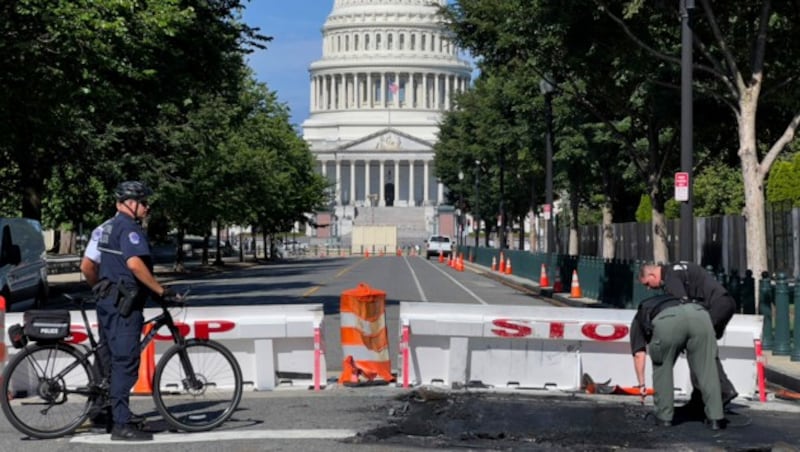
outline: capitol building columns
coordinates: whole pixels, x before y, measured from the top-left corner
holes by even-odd
[[[321,74],[311,77],[310,100],[310,109],[313,114],[331,111],[374,109],[445,110],[452,108],[452,100],[455,94],[465,91],[470,78],[455,75],[421,71],[400,73],[388,72],[370,73],[357,72]],[[398,83],[396,95],[392,90],[393,83]]]
[[[443,201],[443,187],[435,180],[431,180],[432,160],[418,161],[414,156],[405,160],[396,159],[362,160],[348,158],[322,161],[320,165],[320,173],[332,183],[334,190],[336,204],[354,206],[370,205],[385,206],[389,204],[405,207],[436,205]],[[431,193],[431,187],[435,187],[435,191]]]
[[[372,205],[402,207],[435,206],[445,201],[443,186],[436,177],[434,146],[442,114],[453,108],[455,96],[469,88],[472,70],[470,64],[461,58],[438,14],[438,7],[447,4],[446,0],[327,0],[333,7],[322,29],[322,58],[309,66],[310,117],[302,124],[304,137],[317,161],[320,173],[331,183],[333,202],[338,206]]]

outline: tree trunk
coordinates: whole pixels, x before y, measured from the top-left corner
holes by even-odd
[[[667,263],[669,260],[669,255],[667,243],[667,237],[666,220],[663,195],[657,183],[651,187],[652,219],[653,257],[653,262],[658,263]]]
[[[660,211],[653,207],[652,214],[653,253],[653,262],[658,263],[667,263],[669,259],[669,256],[667,244],[666,219],[664,212]]]
[[[578,216],[579,212],[579,202],[577,188],[573,185],[573,191],[570,195],[570,200],[571,216],[569,228],[569,232],[568,251],[569,255],[575,256],[579,255],[579,242],[580,238],[579,231],[579,220]]]
[[[768,271],[764,203],[764,194],[763,185],[765,174],[758,161],[757,147],[755,134],[756,124],[757,95],[753,95],[753,91],[749,90],[741,97],[740,104],[741,115],[739,119],[739,156],[741,162],[745,195],[745,202],[744,213],[746,229],[746,253],[748,269],[752,270],[754,276],[757,280],[762,273]],[[758,291],[756,291],[756,312],[758,312]]]
[[[602,254],[604,259],[614,259],[615,255],[615,241],[613,225],[613,211],[610,203],[604,203],[602,207]]]
[[[76,244],[76,235],[73,231],[62,228],[60,230],[60,238],[59,243],[58,254],[64,255],[65,254],[71,254],[75,253],[76,249],[75,242]]]
[[[529,213],[530,229],[529,235],[530,249],[532,253],[537,251],[537,221],[536,212],[534,208],[532,207]]]
[[[176,237],[176,254],[175,263],[173,268],[175,272],[181,273],[185,272],[185,253],[183,247],[185,235],[185,228],[179,228]]]

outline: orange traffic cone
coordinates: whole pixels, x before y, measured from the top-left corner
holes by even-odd
[[[570,298],[582,298],[582,292],[579,283],[578,275],[577,270],[573,270],[571,286]]]
[[[497,269],[496,257],[493,256],[492,258],[491,269],[492,272],[496,271]]]
[[[439,263],[443,263],[444,261],[443,253],[440,249],[438,261]]]
[[[510,275],[512,274],[512,269],[511,260],[509,257],[507,260],[507,264],[505,270],[505,274]]]
[[[132,393],[138,395],[149,395],[153,393],[153,388],[152,384],[155,368],[155,344],[152,340],[141,353],[138,375],[138,379],[132,390]],[[145,337],[152,329],[152,324],[146,324],[144,331]]]
[[[501,254],[499,260],[499,267],[498,271],[501,273],[505,273],[505,267],[506,265],[505,260],[502,253]]]
[[[560,276],[560,268],[557,267],[556,269],[554,285],[553,286],[553,292],[557,293],[562,292],[563,292],[563,285]]]
[[[365,258],[369,258],[369,251],[367,248],[364,253]]]
[[[546,269],[546,265],[543,263],[541,265],[540,275],[539,286],[542,287],[549,287],[550,285],[549,280]]]
[[[463,253],[462,253],[459,258],[457,271],[463,272],[464,270],[464,262]]]

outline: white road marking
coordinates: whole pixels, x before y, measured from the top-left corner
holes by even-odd
[[[489,304],[468,288],[462,284],[444,270],[440,268],[440,267],[429,261],[426,261],[438,271],[448,278],[455,284],[460,287],[471,296],[480,303],[484,305],[488,305]]]
[[[254,430],[232,431],[216,431],[193,433],[156,433],[152,441],[133,442],[129,441],[112,441],[109,434],[86,434],[73,437],[69,443],[100,444],[113,444],[123,446],[133,444],[157,444],[180,443],[237,440],[272,439],[343,439],[355,436],[357,432],[353,430],[341,429],[291,429],[289,430]]]
[[[404,257],[405,262],[407,265],[415,282],[415,283],[420,294],[420,297],[422,301],[427,302],[428,300],[418,279],[407,257]]]

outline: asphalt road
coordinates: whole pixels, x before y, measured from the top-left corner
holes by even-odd
[[[190,434],[168,432],[149,397],[134,397],[134,411],[148,415],[156,441],[143,445],[112,443],[106,433],[88,432],[56,440],[41,441],[26,439],[0,416],[0,451],[90,451],[143,449],[161,451],[281,451],[509,450],[800,450],[800,429],[795,428],[800,410],[793,402],[773,401],[764,405],[744,400],[737,401],[729,429],[712,433],[698,421],[687,420],[669,429],[654,427],[645,416],[651,410],[651,399],[642,407],[631,397],[570,394],[557,391],[515,391],[453,390],[433,387],[406,391],[393,385],[346,388],[331,382],[320,393],[298,388],[246,393],[235,417],[221,428],[208,433]],[[198,305],[262,305],[292,303],[322,303],[326,311],[324,329],[329,376],[335,376],[342,358],[338,340],[338,301],[342,292],[363,283],[386,292],[391,357],[397,356],[398,312],[399,301],[455,303],[500,304],[544,304],[539,300],[470,271],[458,272],[423,258],[391,257],[301,260],[262,265],[227,265],[222,272],[218,269],[194,269],[190,275],[158,274],[160,278],[179,288],[192,287],[192,303]],[[65,284],[52,292],[81,290],[80,284]]]

